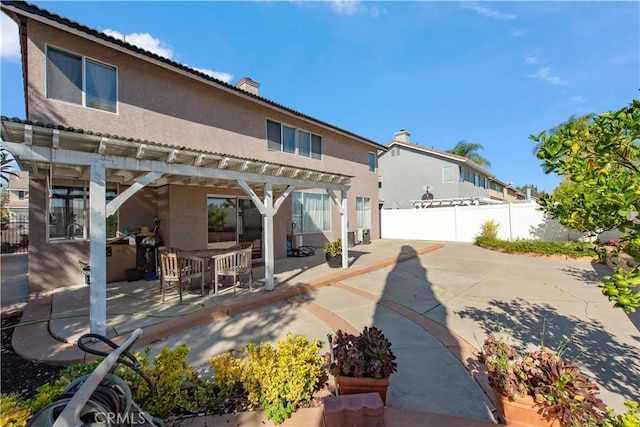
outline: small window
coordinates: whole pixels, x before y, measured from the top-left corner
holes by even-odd
[[[117,73],[115,67],[104,64],[76,55],[48,47],[47,52],[46,75],[46,82],[47,98],[55,99],[115,113],[117,109]]]
[[[311,134],[302,130],[298,131],[299,151],[299,155],[305,157],[310,157],[311,153]]]
[[[23,190],[18,190],[17,195],[19,200],[24,200],[28,199],[28,192]]]
[[[375,172],[376,168],[376,154],[374,153],[369,153],[369,171],[374,172]]]
[[[314,135],[312,133],[311,138],[311,157],[314,159],[321,159],[322,157],[322,140],[320,136]]]
[[[454,167],[452,166],[443,166],[442,171],[443,175],[442,176],[443,183],[450,183],[454,181],[454,175],[453,177]]]
[[[267,130],[268,148],[269,150],[280,151],[282,150],[282,145],[281,128],[281,124],[273,121],[267,120]]]
[[[294,128],[283,125],[282,128],[283,135],[282,142],[283,151],[287,153],[295,153],[296,149],[295,129]]]
[[[371,207],[370,198],[364,197],[356,197],[356,220],[357,228],[371,229]]]
[[[475,177],[475,181],[474,183],[476,187],[480,187],[480,179],[481,179],[480,175],[477,175],[476,173]]]

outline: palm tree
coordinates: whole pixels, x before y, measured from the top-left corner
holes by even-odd
[[[480,166],[490,167],[491,165],[490,161],[479,154],[478,151],[484,149],[481,144],[471,143],[465,140],[460,140],[453,149],[447,151],[447,152],[468,158]]]
[[[12,164],[13,160],[9,155],[9,152],[4,148],[0,146],[0,181],[3,181],[6,185],[11,176],[16,177],[19,175],[15,172],[14,173],[14,168]]]

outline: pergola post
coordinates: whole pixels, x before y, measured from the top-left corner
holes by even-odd
[[[263,218],[265,241],[265,291],[272,291],[274,288],[274,239],[273,234],[274,226],[273,217],[274,213],[273,204],[273,190],[271,182],[267,181],[264,188],[264,198],[265,214]]]
[[[106,305],[106,224],[105,215],[106,211],[105,170],[105,164],[98,162],[90,167],[90,236],[90,332],[106,336],[106,320],[107,314]]]
[[[348,268],[348,235],[347,196],[347,191],[342,189],[341,194],[341,224],[342,258],[342,268]]]

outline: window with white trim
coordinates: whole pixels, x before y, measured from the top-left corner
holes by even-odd
[[[47,47],[46,76],[46,94],[47,98],[60,100],[92,108],[115,113],[117,109],[117,71],[115,67],[78,55],[67,52],[51,47]]]
[[[371,207],[370,198],[364,197],[356,197],[356,220],[357,228],[370,229],[371,227]]]
[[[326,231],[330,231],[330,205],[329,196],[326,194],[306,192],[294,192],[292,196],[292,206],[294,233],[297,234],[314,233]]]
[[[299,129],[274,121],[267,119],[267,143],[269,151],[280,151],[305,157],[316,159],[322,159],[322,138],[319,136],[306,131]]]

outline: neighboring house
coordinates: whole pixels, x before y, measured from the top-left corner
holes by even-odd
[[[9,221],[26,223],[28,221],[29,213],[29,177],[27,171],[13,171],[18,175],[16,176],[10,175],[6,186],[4,189],[8,196],[6,205],[4,206],[7,210]]]
[[[508,201],[527,200],[527,195],[521,191],[514,188],[509,183],[505,183],[501,181],[496,178],[492,178],[490,181],[490,195],[491,199],[502,201]]]
[[[30,282],[36,289],[83,283],[78,259],[91,260],[92,302],[105,300],[105,232],[134,232],[153,225],[157,218],[163,244],[185,249],[227,246],[240,241],[252,241],[256,249],[254,260],[264,260],[267,291],[274,288],[274,260],[287,256],[287,242],[321,247],[326,241],[342,237],[346,248],[347,225],[369,228],[372,240],[379,238],[379,211],[371,206],[378,198],[377,154],[386,147],[372,141],[259,96],[257,83],[245,77],[234,86],[27,3],[2,0],[2,10],[19,24],[27,117],[25,121],[2,117],[2,142],[30,177]],[[92,314],[92,331],[103,331],[104,305]],[[342,267],[347,267],[345,250]]]
[[[480,200],[484,202],[490,201],[490,180],[495,178],[494,175],[467,158],[415,144],[410,142],[410,133],[404,129],[394,134],[395,139],[388,144],[386,152],[381,152],[378,159],[379,177],[379,194],[385,209],[404,209],[414,207],[414,202],[422,201],[430,205],[432,200],[454,202]]]

